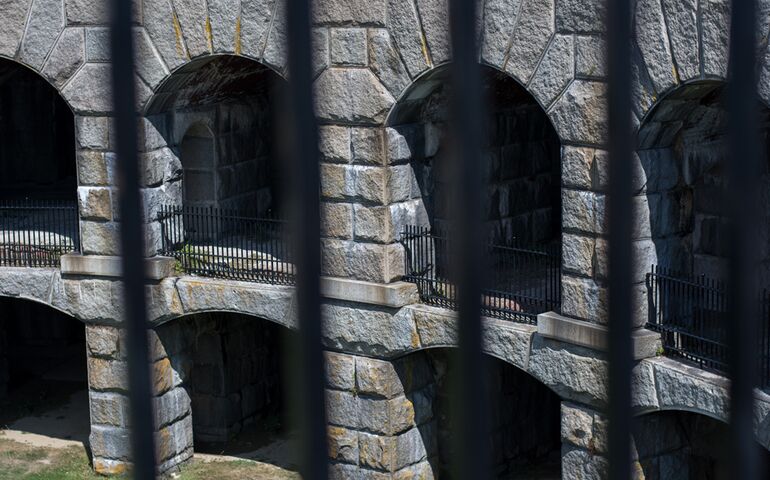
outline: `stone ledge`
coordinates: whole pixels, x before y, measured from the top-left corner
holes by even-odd
[[[61,271],[62,275],[75,275],[109,277],[120,277],[122,273],[121,262],[121,257],[117,256],[83,255],[79,254],[66,254],[61,257]],[[156,256],[146,260],[146,274],[148,279],[153,280],[159,280],[174,275],[174,269],[175,261],[173,258]]]
[[[538,316],[537,326],[538,332],[542,336],[567,343],[601,351],[606,351],[608,342],[608,331],[606,326],[566,317],[553,312],[546,312]],[[639,360],[655,356],[660,346],[660,335],[650,330],[644,329],[638,329],[632,332],[632,344],[634,359]]]
[[[398,308],[418,302],[419,297],[416,285],[406,282],[396,282],[388,284],[383,284],[332,277],[321,277],[321,296],[333,299]]]

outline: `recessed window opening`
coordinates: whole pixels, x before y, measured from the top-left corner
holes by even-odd
[[[289,431],[282,363],[285,358],[282,352],[290,330],[265,320],[234,313],[201,313],[172,321],[158,328],[158,336],[180,381],[189,402],[180,402],[178,408],[189,408],[189,411],[180,411],[168,416],[182,422],[187,415],[192,415],[193,442],[195,454],[234,456],[259,462],[269,478],[282,478],[297,469],[295,436]]]
[[[731,462],[727,455],[730,449],[727,443],[730,437],[729,428],[727,424],[701,414],[683,411],[664,411],[646,414],[636,419],[633,435],[635,450],[633,454],[642,478],[664,478],[674,480],[727,480],[735,478],[730,469]],[[770,463],[770,452],[763,448],[758,447],[760,461],[765,467],[759,471],[766,471]]]
[[[87,445],[90,428],[88,383],[86,359],[85,328],[81,322],[48,306],[14,298],[0,298],[0,398],[0,423],[3,427],[2,442],[8,442],[3,451],[8,452],[33,447],[60,449],[76,446],[82,448]]]
[[[33,71],[13,61],[0,59],[0,265],[25,266],[58,266],[59,255],[79,249],[78,231],[77,185],[74,118],[73,113],[54,87]]]
[[[485,357],[484,368],[487,404],[486,413],[489,428],[485,442],[492,468],[493,478],[510,480],[519,479],[555,480],[561,478],[561,402],[559,397],[546,386],[518,368],[493,357]],[[457,455],[453,454],[455,429],[451,411],[453,398],[453,369],[457,368],[455,352],[450,349],[438,348],[415,353],[395,361],[396,370],[402,378],[407,396],[415,407],[415,421],[422,445],[415,450],[422,451],[432,466],[435,478],[452,478],[451,471]]]
[[[702,367],[726,373],[728,352],[726,347],[729,321],[725,316],[728,302],[725,284],[729,256],[725,166],[729,159],[727,155],[727,113],[725,109],[725,86],[723,82],[705,81],[682,86],[661,100],[644,121],[638,133],[640,167],[635,200],[638,220],[634,234],[640,291],[646,290],[646,297],[640,294],[639,323],[661,331],[667,353],[693,361]],[[757,277],[759,286],[764,289],[770,288],[770,223],[765,219],[760,225]],[[770,188],[770,171],[765,160],[761,169],[762,198],[766,201]],[[766,320],[770,311],[770,297],[758,293],[758,307]],[[767,144],[770,121],[770,110],[762,106],[762,134]],[[767,361],[763,360],[763,382],[770,378]],[[763,359],[767,357],[768,338],[763,339]]]
[[[163,244],[159,249],[163,254],[177,256],[182,269],[188,273],[274,283],[292,283],[293,267],[288,260],[288,251],[283,236],[286,207],[284,183],[286,179],[276,143],[277,100],[281,95],[284,80],[266,66],[239,56],[218,55],[194,60],[172,74],[154,95],[147,109],[147,117],[162,134],[177,163],[170,168],[175,171],[165,176],[160,189],[165,197],[155,213],[161,222]]]
[[[509,76],[486,66],[483,73],[484,94],[488,101],[488,116],[483,125],[484,139],[483,156],[477,160],[484,179],[483,222],[491,273],[483,301],[486,314],[532,323],[537,313],[560,309],[560,249],[561,225],[560,141],[545,112],[525,89]],[[450,184],[450,168],[454,151],[448,126],[450,89],[447,68],[443,67],[416,81],[391,114],[388,123],[408,145],[414,180],[412,190],[407,201],[413,214],[404,236],[407,253],[407,278],[417,282],[424,300],[453,304],[453,286],[446,283],[450,263],[450,235],[455,197]]]

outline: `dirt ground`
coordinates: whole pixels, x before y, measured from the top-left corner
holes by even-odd
[[[25,383],[14,387],[7,398],[0,402],[0,480],[93,480],[106,478],[92,472],[88,447],[89,411],[84,362],[64,361],[29,378]],[[278,480],[299,479],[292,454],[296,451],[290,436],[281,433],[279,426],[273,426],[262,434],[247,431],[226,444],[199,445],[206,453],[196,454],[194,459],[183,466],[179,471],[170,473],[167,478],[178,480]]]

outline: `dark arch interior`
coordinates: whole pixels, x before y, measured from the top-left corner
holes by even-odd
[[[77,185],[76,172],[74,118],[73,113],[55,89],[41,77],[27,68],[12,61],[0,59],[0,199],[17,199],[22,198],[68,200],[75,199]]]
[[[553,480],[561,477],[560,398],[544,385],[523,371],[507,363],[492,357],[485,357],[484,372],[488,403],[486,410],[489,430],[485,445],[492,463],[494,478],[505,479]],[[456,350],[441,348],[418,352],[396,360],[396,370],[403,373],[403,384],[420,389],[406,393],[413,403],[415,410],[415,421],[420,432],[425,450],[437,478],[452,478],[450,470],[454,457],[453,452],[454,432],[451,411],[453,373],[456,368]]]
[[[634,431],[635,458],[643,474],[643,478],[663,478],[673,480],[729,480],[736,477],[731,470],[728,455],[731,450],[729,446],[729,425],[704,415],[683,411],[664,411],[646,414],[636,419]],[[765,472],[770,472],[770,452],[757,445]]]
[[[5,428],[57,438],[87,442],[90,430],[88,388],[86,360],[85,327],[81,322],[50,307],[30,301],[12,298],[0,298],[0,424]]]
[[[725,275],[727,266],[727,252],[724,167],[727,159],[727,123],[725,105],[725,84],[721,82],[705,81],[682,86],[661,100],[642,125],[638,135],[641,178],[637,194],[640,220],[636,234],[640,246],[641,260],[647,270],[652,263],[686,276],[704,276],[719,280]],[[765,220],[760,227],[760,279],[764,286],[770,286],[770,257],[768,227],[769,222]],[[770,129],[770,110],[762,106],[761,130],[766,146]],[[767,160],[762,166],[763,203],[767,202],[770,183]]]
[[[182,180],[183,203],[188,206],[221,208],[243,212],[255,213],[259,216],[279,214],[282,210],[284,176],[276,157],[276,114],[277,100],[282,94],[283,79],[270,69],[254,61],[238,56],[217,55],[194,60],[173,73],[157,91],[148,105],[146,114],[162,133],[168,146],[172,148],[180,159],[183,173],[176,181]]]
[[[486,186],[483,218],[488,234],[499,242],[523,244],[545,244],[559,241],[561,229],[560,184],[560,140],[545,112],[525,89],[509,76],[490,67],[483,67],[483,84],[488,113],[484,127],[484,153],[478,161]],[[421,199],[422,210],[419,222],[444,231],[452,216],[452,197],[448,167],[452,139],[447,127],[449,112],[449,73],[447,67],[442,67],[419,79],[399,102],[389,117],[388,124],[406,138],[411,152],[410,160],[417,185],[412,194],[413,199]]]
[[[224,454],[258,460],[289,469],[296,468],[295,448],[289,435],[283,368],[286,358],[284,348],[291,335],[288,329],[268,321],[237,313],[202,313],[184,317],[165,324],[157,329],[158,337],[163,344],[190,400],[193,430],[194,451],[200,453]]]

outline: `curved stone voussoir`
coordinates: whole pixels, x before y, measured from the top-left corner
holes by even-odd
[[[680,410],[696,412],[723,421],[728,421],[729,398],[729,385],[726,378],[685,364],[679,361],[664,357],[657,357],[644,361],[652,364],[658,391],[659,408],[663,410]]]
[[[394,98],[398,98],[401,94],[410,84],[410,78],[406,67],[402,61],[387,29],[369,29],[367,33],[368,43],[368,48],[369,66],[380,81],[389,91]]]
[[[285,73],[287,68],[287,36],[288,32],[287,17],[287,0],[276,0],[276,9],[270,31],[267,38],[262,60],[264,64],[279,72]]]
[[[387,6],[388,12],[388,29],[399,50],[409,74],[413,78],[432,66],[427,47],[427,41],[423,34],[420,22],[414,4],[412,0],[388,0]]]
[[[28,12],[31,4],[31,0],[11,0],[3,3],[3,25],[0,31],[0,55],[11,58],[14,57],[19,47],[25,27]]]
[[[147,311],[148,321],[152,324],[161,324],[169,320],[183,316],[185,313],[179,293],[176,285],[178,278],[166,278],[156,284],[145,286],[148,313]]]
[[[656,92],[638,49],[634,48],[632,55],[631,68],[631,81],[632,109],[636,117],[642,119],[651,108],[655,102],[656,98]]]
[[[505,320],[482,317],[482,348],[485,354],[492,356],[521,369],[527,372],[533,335],[537,330],[535,326],[523,324]],[[404,307],[404,310],[409,311],[417,330],[420,348],[455,347],[459,344],[457,325],[457,313],[446,309],[419,304]]]
[[[144,0],[144,26],[153,44],[165,62],[168,68],[172,70],[190,60],[180,24],[169,0]]]
[[[52,293],[60,288],[61,278],[59,269],[49,268],[26,268],[2,267],[0,270],[0,296],[7,297],[16,297],[34,301],[52,306]],[[55,307],[64,311],[68,311],[63,304]]]
[[[448,17],[449,19],[448,4],[447,0],[416,0],[416,4],[419,12],[422,26],[430,53],[433,64],[436,65],[449,61],[450,57],[449,30]]]
[[[635,38],[656,90],[662,92],[668,89],[677,82],[677,75],[672,56],[668,38],[668,33],[660,0],[640,0],[636,5],[635,26]]]
[[[87,278],[89,279],[65,278],[52,290],[51,304],[56,308],[69,313],[76,318],[86,323],[117,324],[123,321],[124,315],[123,288],[122,282],[116,280]]]
[[[208,17],[208,13],[205,0],[173,0],[173,7],[184,37],[187,48],[188,55],[192,58],[212,52],[211,43],[211,28]]]
[[[669,39],[680,80],[685,81],[696,78],[700,75],[700,62],[697,17],[698,7],[696,0],[663,0],[663,5]]]
[[[65,29],[59,37],[43,67],[42,73],[52,84],[58,88],[62,87],[85,61],[85,33],[83,28],[70,27]]]
[[[111,64],[92,63],[83,65],[61,91],[62,95],[76,113],[106,113],[112,111],[111,88]]]
[[[672,358],[657,357],[641,361],[635,370],[635,377],[654,375],[654,380],[647,379],[643,381],[648,385],[640,390],[635,388],[633,399],[640,414],[661,410],[688,411],[707,416],[725,423],[729,422],[729,380],[725,377],[710,373]],[[756,441],[765,448],[770,450],[770,395],[765,391],[755,390],[754,401],[754,428]],[[657,391],[657,400],[644,402],[645,395],[650,400],[651,393]],[[639,384],[635,381],[635,387]]]
[[[716,77],[722,79],[727,78],[729,28],[730,24],[730,6],[728,0],[709,0],[700,3],[702,39],[703,74],[708,77]]]
[[[240,12],[241,4],[240,0],[210,0],[207,2],[210,28],[211,44],[215,53],[229,53],[236,52],[236,45],[240,40]]]
[[[607,401],[608,375],[606,359],[599,352],[547,339],[539,335],[535,335],[532,342],[532,348],[530,354],[528,372],[553,390],[563,398],[590,405],[604,406]]]
[[[291,328],[295,328],[296,324],[294,308],[294,288],[256,283],[192,277],[182,277],[177,280],[176,288],[184,315],[205,312],[230,312],[239,313],[264,319]],[[163,318],[164,322],[171,318]]]
[[[64,25],[64,14],[61,4],[61,0],[33,0],[24,36],[21,43],[19,58],[25,63],[37,70],[41,69],[46,58]]]
[[[485,62],[502,70],[509,42],[513,33],[521,0],[486,0],[483,7],[483,19],[481,45],[481,58]]]
[[[549,46],[530,83],[529,89],[543,107],[547,109],[556,98],[568,85],[574,78],[574,45],[573,36],[556,35]]]
[[[562,142],[571,142],[582,144],[603,145],[607,140],[607,117],[606,84],[602,82],[575,80],[549,110],[549,116]]]
[[[369,69],[359,68],[332,68],[324,71],[315,82],[316,111],[320,120],[332,123],[338,123],[376,125],[383,123],[388,112],[395,101],[392,96]]]
[[[519,81],[524,84],[528,82],[533,74],[545,50],[554,31],[554,0],[522,0],[523,2],[517,21],[516,27],[506,59],[505,70],[511,74]]]
[[[154,90],[168,76],[169,72],[162,58],[160,58],[153,48],[149,35],[145,29],[134,29],[134,39],[136,62],[135,68],[138,76],[146,83],[149,88]]]
[[[324,346],[331,349],[370,356],[390,358],[415,351],[420,349],[420,338],[410,311],[406,308],[399,310],[337,301],[322,304],[322,334]]]
[[[240,38],[236,45],[236,51],[252,58],[261,58],[264,51],[274,11],[276,7],[276,0],[242,0],[241,5],[240,30]]]

